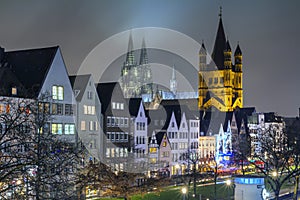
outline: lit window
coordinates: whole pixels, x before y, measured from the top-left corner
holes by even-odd
[[[52,98],[55,100],[63,100],[64,96],[64,88],[61,86],[54,86],[56,85],[52,86]]]
[[[85,105],[83,106],[84,110],[84,114],[93,115],[95,115],[95,106],[89,106]]]
[[[90,121],[89,126],[89,130],[91,131],[95,130],[93,128],[93,121]]]
[[[109,158],[110,156],[110,148],[106,148],[106,157]]]
[[[11,95],[17,95],[17,87],[12,87],[11,93],[13,94]]]
[[[151,153],[156,153],[157,152],[157,148],[150,148],[149,151]]]
[[[0,106],[0,113],[4,113],[6,110],[6,105],[1,103]]]
[[[65,128],[64,132],[65,130],[65,134],[75,134],[75,128],[74,124],[65,124]]]
[[[95,115],[95,106],[91,106],[91,113],[89,114]]]
[[[83,106],[84,110],[84,114],[87,114],[88,113],[87,109],[88,111],[88,106],[86,105]]]
[[[57,92],[57,86],[52,86],[52,98],[54,99],[58,99]]]
[[[124,110],[124,103],[121,103],[120,105],[120,109],[123,110]]]
[[[52,106],[52,114],[57,115],[63,115],[63,104],[61,104],[53,103]]]
[[[81,121],[81,130],[84,131],[86,130],[86,122],[85,121]]]
[[[58,100],[63,100],[64,96],[64,91],[62,86],[59,86],[58,89]]]
[[[63,130],[62,124],[53,123],[52,126],[52,134],[62,134],[62,130]]]
[[[98,131],[98,125],[97,121],[94,121],[93,124],[94,127],[93,127],[95,131]]]
[[[156,163],[156,158],[151,158],[150,161],[150,163],[153,163],[151,164]]]
[[[163,143],[163,147],[166,147],[167,146],[167,142],[165,140]]]

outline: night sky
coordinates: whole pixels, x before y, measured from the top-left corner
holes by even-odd
[[[300,53],[300,1],[296,0],[283,1],[279,0],[253,0],[249,1],[219,0],[151,0],[147,1],[139,0],[94,0],[84,1],[46,0],[38,1],[28,0],[24,1],[0,0],[0,46],[4,47],[6,51],[21,49],[35,48],[59,45],[61,49],[68,69],[71,74],[75,74],[86,56],[100,43],[113,35],[136,28],[151,27],[156,27],[169,29],[183,33],[199,43],[204,40],[208,52],[212,52],[213,46],[218,24],[219,7],[222,6],[223,13],[222,17],[226,36],[230,41],[233,51],[238,41],[243,52],[244,90],[244,106],[255,106],[258,112],[275,112],[284,116],[297,116],[300,105],[300,67],[299,63]],[[124,49],[127,49],[127,41],[124,41]]]

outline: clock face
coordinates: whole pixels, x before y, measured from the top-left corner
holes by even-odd
[[[265,188],[262,190],[261,196],[262,195],[263,200],[264,200],[268,199],[266,198],[269,197],[269,194]]]

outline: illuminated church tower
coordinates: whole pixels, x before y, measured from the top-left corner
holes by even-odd
[[[143,40],[142,45],[142,47],[140,51],[140,61],[138,65],[136,61],[135,60],[135,52],[133,49],[133,41],[131,33],[130,33],[128,46],[128,50],[126,55],[126,59],[121,70],[121,76],[120,85],[123,91],[125,99],[126,98],[141,97],[143,93],[144,94],[151,94],[153,93],[152,86],[152,74],[151,70],[150,65],[148,62],[148,58],[147,51],[145,43],[145,40]]]
[[[205,47],[203,41],[199,53],[199,71],[198,78],[199,76],[198,91],[198,106],[200,110],[205,110],[209,109],[213,107],[221,111],[233,111],[236,107],[243,108],[242,66],[242,53],[238,43],[234,55],[234,65],[232,59],[232,52],[231,47],[229,42],[226,38],[223,26],[222,19],[222,10],[220,10],[219,18],[219,24],[213,51],[212,54],[212,61],[209,63],[207,63],[207,55]]]

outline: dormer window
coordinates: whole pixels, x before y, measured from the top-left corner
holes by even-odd
[[[74,94],[76,98],[79,94],[81,92],[79,91],[81,90],[74,90]]]
[[[12,87],[11,92],[12,95],[17,95],[17,87]]]

